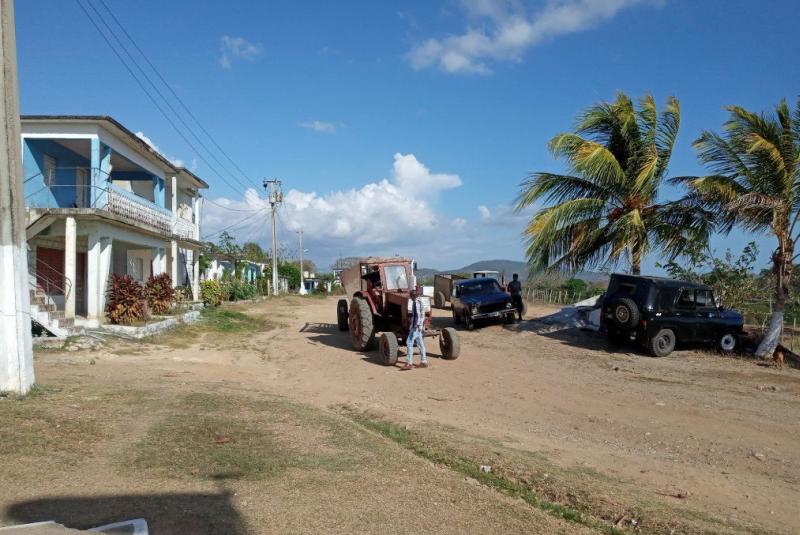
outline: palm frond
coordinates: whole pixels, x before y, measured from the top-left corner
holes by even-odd
[[[625,174],[619,162],[611,152],[604,146],[595,142],[587,140],[576,134],[562,134],[552,139],[550,143],[550,148],[554,155],[566,158],[569,164],[571,173],[587,177],[592,177],[592,181],[604,187],[624,187],[625,181]]]
[[[672,151],[676,141],[680,125],[681,114],[679,101],[673,96],[669,96],[667,100],[666,108],[660,117],[656,142],[659,160],[655,175],[660,178],[665,176],[667,172],[667,166],[671,158]]]
[[[574,176],[549,173],[534,173],[521,183],[520,192],[516,200],[516,210],[519,211],[539,201],[558,204],[571,199],[591,197],[598,198],[612,198],[616,196],[615,191],[584,178]]]

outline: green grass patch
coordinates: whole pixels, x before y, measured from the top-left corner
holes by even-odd
[[[251,316],[241,312],[219,307],[211,307],[203,310],[201,315],[202,319],[202,325],[218,332],[227,333],[238,333],[258,330],[270,324],[264,317]]]
[[[182,396],[168,408],[168,415],[150,428],[142,440],[125,451],[120,460],[122,465],[169,478],[192,477],[215,480],[239,479],[254,480],[276,477],[291,469],[307,470],[348,471],[356,469],[368,448],[360,443],[369,436],[346,420],[329,416],[316,410],[296,405],[281,399],[253,399],[232,395],[198,392]]]
[[[608,525],[571,507],[543,499],[538,496],[523,484],[503,477],[493,472],[485,472],[480,469],[480,464],[470,459],[462,457],[448,450],[428,444],[415,432],[403,426],[383,420],[371,418],[363,414],[348,411],[349,416],[355,421],[368,429],[375,431],[408,449],[418,456],[456,471],[496,490],[513,497],[520,498],[531,505],[561,519],[593,528],[612,535],[624,535],[625,531]]]

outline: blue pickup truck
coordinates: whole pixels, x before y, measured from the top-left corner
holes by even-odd
[[[456,281],[453,286],[451,300],[451,306],[454,322],[458,324],[464,323],[469,331],[474,329],[476,321],[488,319],[504,319],[509,323],[514,323],[516,319],[516,312],[511,297],[500,285],[495,278],[481,278],[465,279]]]

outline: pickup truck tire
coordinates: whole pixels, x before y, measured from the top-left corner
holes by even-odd
[[[669,355],[674,350],[676,342],[675,332],[670,329],[660,329],[649,341],[649,348],[652,355],[656,357],[664,357]]]
[[[461,324],[462,322],[462,317],[456,312],[455,308],[451,308],[454,323],[457,324]]]
[[[368,350],[374,345],[375,335],[375,331],[372,313],[369,304],[364,298],[359,297],[355,297],[351,300],[348,321],[351,340],[354,348],[359,351],[364,351]]]
[[[442,330],[439,343],[442,356],[445,360],[454,360],[458,358],[460,354],[460,342],[457,331],[451,327],[447,327]]]
[[[337,322],[339,331],[346,331],[349,329],[348,314],[348,304],[346,299],[340,299],[337,304]]]
[[[384,332],[380,334],[379,342],[379,346],[381,358],[381,363],[388,366],[395,365],[398,358],[398,341],[396,335],[392,332]]]
[[[475,324],[474,320],[468,312],[465,312],[464,317],[464,322],[467,329],[467,330],[472,331],[475,329]]]
[[[434,298],[434,306],[437,308],[441,308],[439,309],[445,308],[446,304],[446,299],[444,293],[440,291],[439,291],[435,293]]]
[[[611,303],[612,320],[621,328],[632,328],[636,326],[640,319],[640,315],[639,310],[636,304],[632,299],[626,298],[620,298]]]
[[[514,312],[508,313],[505,315],[506,323],[511,324],[515,324],[517,321],[517,315],[516,311],[512,311]]]
[[[721,352],[726,353],[731,353],[737,349],[738,345],[738,337],[736,333],[732,332],[727,332],[722,335],[718,341],[718,348]]]

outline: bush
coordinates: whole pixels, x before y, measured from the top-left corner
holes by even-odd
[[[152,313],[158,315],[163,315],[167,313],[175,301],[176,297],[176,292],[172,285],[172,281],[170,275],[165,272],[155,276],[150,276],[147,281],[144,288],[144,294],[148,305]]]
[[[215,307],[221,304],[223,297],[222,288],[220,284],[217,280],[211,279],[211,280],[202,281],[200,290],[201,298],[206,305]]]
[[[253,299],[257,294],[257,289],[255,285],[234,278],[222,284],[222,292],[224,300],[228,300],[232,301]]]
[[[144,317],[145,311],[144,291],[140,283],[129,275],[123,275],[111,274],[109,280],[109,285],[106,295],[106,313],[108,318],[111,323],[118,324],[129,324]]]

